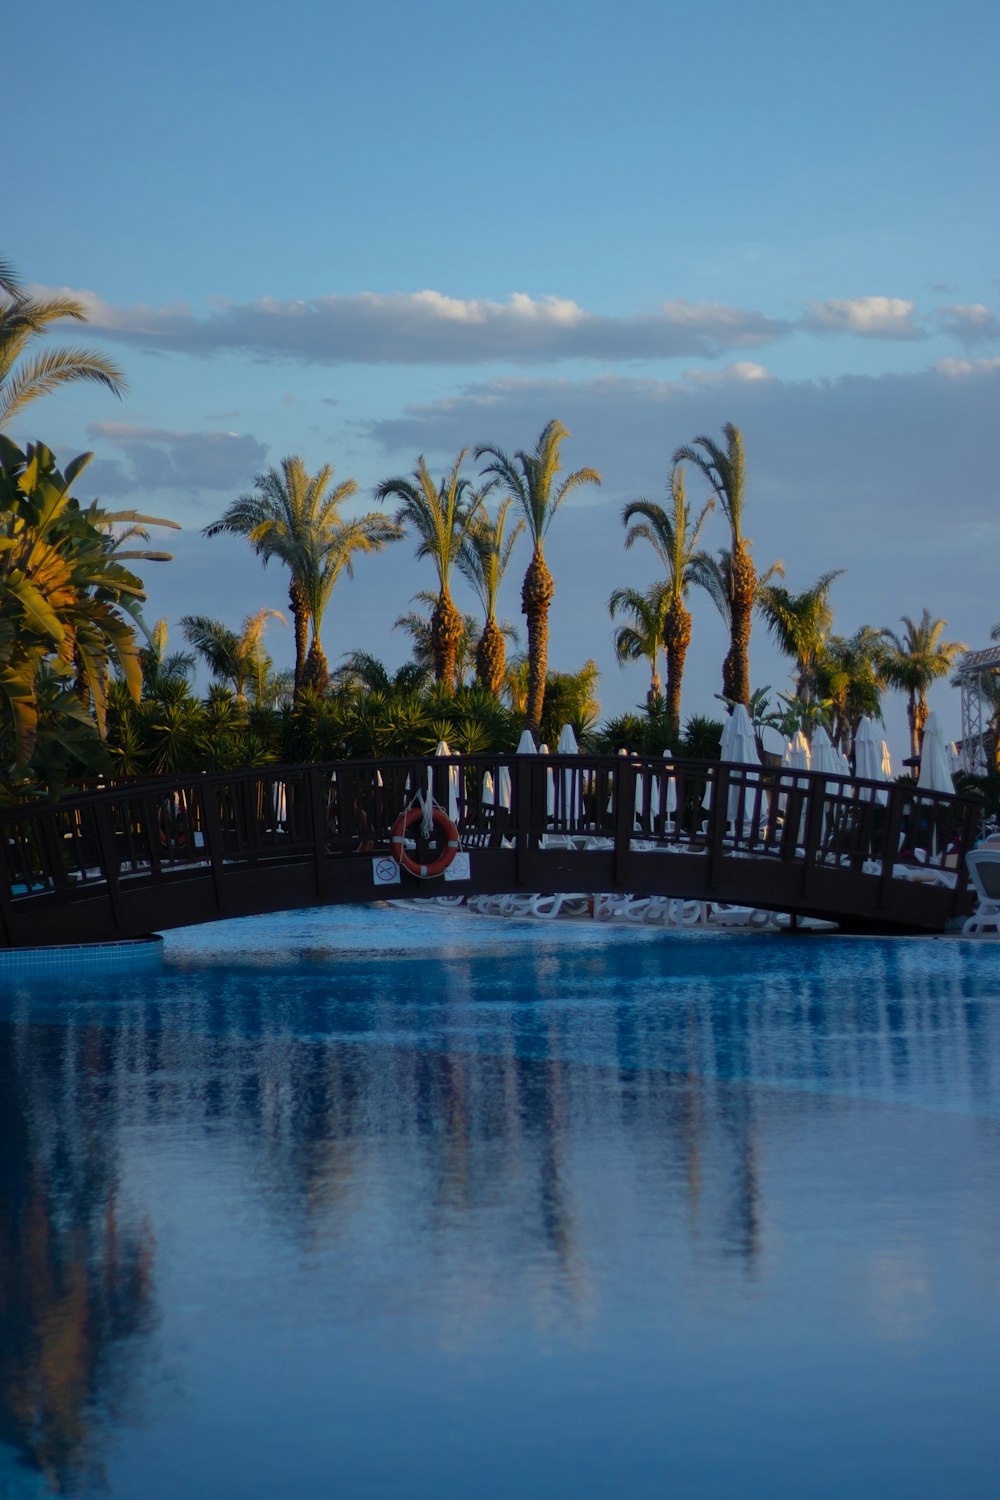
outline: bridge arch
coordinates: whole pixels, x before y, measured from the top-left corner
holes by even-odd
[[[24,805],[0,812],[0,946],[19,947],[107,941],[242,915],[406,895],[594,891],[702,899],[808,915],[885,930],[940,931],[973,908],[963,860],[978,834],[979,807],[968,799],[826,774],[709,762],[616,756],[492,755],[345,761],[160,778],[121,784],[65,799],[54,806]],[[392,824],[417,791],[429,791],[457,824],[468,863],[461,879],[431,884],[402,873],[399,884],[383,885]]]

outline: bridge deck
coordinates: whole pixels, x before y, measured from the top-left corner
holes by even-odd
[[[938,931],[973,908],[963,866],[979,825],[977,804],[960,798],[822,774],[717,763],[620,757],[492,756],[347,762],[169,778],[117,786],[47,806],[23,806],[0,813],[0,946],[39,946],[115,939],[238,915],[405,895],[580,891],[623,892],[702,899],[831,918],[851,926]],[[381,884],[393,823],[417,791],[429,788],[455,821],[469,859],[469,879],[422,881],[403,871],[399,885]]]

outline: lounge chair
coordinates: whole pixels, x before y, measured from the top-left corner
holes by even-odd
[[[964,923],[963,934],[967,936],[1000,935],[1000,846],[978,848],[969,852],[966,861],[969,877],[979,899],[977,911]]]

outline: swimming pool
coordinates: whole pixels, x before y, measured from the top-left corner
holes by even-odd
[[[542,925],[388,906],[290,914],[169,934],[162,971],[7,979],[0,990],[0,1495],[319,1497],[694,1497],[993,1496],[1000,1448],[1000,955],[995,947],[948,940],[801,939],[620,930],[581,921]]]

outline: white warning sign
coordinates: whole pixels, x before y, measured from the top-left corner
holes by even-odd
[[[377,886],[392,885],[401,883],[400,867],[398,862],[389,856],[383,856],[372,859],[373,883]]]
[[[444,872],[444,880],[449,881],[468,881],[471,877],[470,856],[468,852],[459,851]]]

